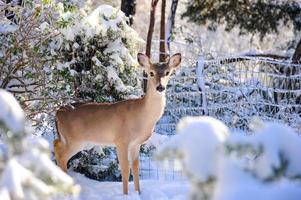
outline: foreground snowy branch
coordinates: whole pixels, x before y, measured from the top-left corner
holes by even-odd
[[[256,121],[250,125],[254,132],[251,136],[242,132],[236,133],[231,133],[225,125],[220,121],[210,117],[189,117],[181,120],[178,126],[178,135],[174,136],[171,140],[161,147],[157,153],[157,158],[161,160],[167,158],[176,157],[182,162],[184,173],[188,178],[191,186],[190,189],[191,199],[237,200],[242,199],[269,199],[280,200],[285,199],[296,200],[300,198],[301,194],[301,185],[300,181],[301,173],[301,160],[299,155],[301,154],[301,138],[291,128],[281,124],[275,123],[265,123]]]
[[[24,128],[24,118],[23,111],[13,95],[4,90],[0,90],[0,130],[3,136],[5,145],[3,148],[8,147],[7,151],[0,152],[0,172],[1,176],[0,185],[0,200],[21,199],[27,200],[36,199],[47,199],[56,197],[60,199],[75,197],[79,192],[79,186],[75,185],[73,179],[58,168],[50,159],[48,142],[41,138],[32,138],[26,137],[26,132]]]

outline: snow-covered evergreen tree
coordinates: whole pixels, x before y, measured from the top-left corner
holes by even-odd
[[[51,49],[49,56],[58,57],[60,61],[51,65],[49,70],[52,72],[49,77],[52,82],[47,86],[53,87],[53,91],[58,91],[57,83],[63,83],[59,86],[68,89],[68,95],[85,100],[104,102],[113,101],[125,99],[136,95],[140,95],[140,81],[137,80],[137,65],[136,56],[142,41],[133,29],[126,24],[127,19],[122,12],[108,5],[104,5],[99,7],[90,14],[77,21],[73,22],[73,24],[60,29],[61,34],[51,42],[49,46]],[[69,16],[65,14],[66,21],[68,21]],[[57,73],[60,77],[54,77]],[[66,81],[66,79],[71,79],[71,81]]]

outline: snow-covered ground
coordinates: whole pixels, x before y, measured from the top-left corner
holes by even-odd
[[[134,187],[133,182],[130,182],[129,187],[129,195],[122,195],[122,182],[101,182],[90,179],[78,173],[73,172],[69,172],[72,177],[74,178],[75,182],[81,186],[80,200],[123,200],[127,199],[134,200],[186,200],[188,197],[188,183],[185,181],[175,181],[143,180],[140,182],[141,186],[141,195],[134,191]]]

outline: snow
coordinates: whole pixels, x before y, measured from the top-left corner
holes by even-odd
[[[236,132],[231,131],[220,121],[210,117],[188,117],[181,120],[177,127],[178,134],[160,147],[156,157],[160,159],[176,157],[182,164],[183,168],[183,172],[187,177],[190,185],[189,189],[190,199],[200,199],[207,198],[215,200],[232,200],[245,199],[249,200],[258,199],[262,200],[267,199],[280,200],[289,199],[296,200],[301,198],[301,184],[299,178],[301,175],[301,159],[299,155],[301,154],[301,137],[295,133],[293,129],[283,124],[272,122],[262,122],[256,117],[250,125],[252,133],[246,133],[242,131]]]
[[[97,66],[102,66],[102,64],[96,56],[94,56],[93,55],[92,60],[95,64]],[[100,77],[99,77],[100,79],[102,78]],[[100,76],[100,75],[99,74],[99,76]]]
[[[61,29],[61,31],[67,40],[73,41],[74,40],[76,35],[79,35],[80,32],[85,33],[86,38],[90,38],[101,33],[106,34],[107,34],[107,30],[111,29],[115,31],[118,30],[118,25],[123,19],[125,17],[123,13],[112,7],[108,5],[102,5],[97,8],[89,15],[76,23],[72,26],[71,26]],[[66,21],[73,15],[67,12],[62,14],[62,18]]]
[[[96,28],[101,23],[99,23],[100,21],[98,20],[102,19],[103,21],[102,20],[104,27],[102,27],[106,30],[111,28],[111,29],[115,30],[118,28],[117,25],[117,24],[121,22],[124,16],[125,15],[121,12],[118,12],[118,10],[108,5],[102,5],[97,8],[86,18],[86,22],[90,23],[91,26]],[[113,19],[110,19],[110,18],[115,15],[117,15],[117,17]]]
[[[145,143],[146,146],[149,147],[154,146],[152,147],[158,148],[164,143],[168,141],[168,136],[159,134],[157,133],[153,133],[152,135]]]
[[[194,182],[205,182],[209,180],[216,172],[216,167],[217,151],[219,147],[226,138],[229,133],[228,128],[220,121],[216,119],[205,116],[200,117],[188,117],[181,119],[177,127],[177,131],[179,134],[175,136],[169,141],[165,144],[160,147],[157,153],[157,157],[161,159],[171,155],[178,157],[182,160],[183,166],[184,171],[188,177],[190,179]]]
[[[227,141],[227,145],[233,146],[244,145],[252,146],[255,150],[255,152],[259,152],[262,148],[262,152],[253,165],[249,166],[251,171],[252,171],[261,179],[266,179],[274,176],[275,170],[280,168],[284,161],[281,159],[285,159],[288,161],[287,168],[284,173],[288,177],[296,177],[301,174],[301,160],[300,156],[295,155],[301,155],[301,138],[289,127],[285,125],[273,122],[262,125],[261,131],[260,129],[254,134],[248,136],[241,134],[235,134],[230,137]]]
[[[126,86],[124,84],[120,78],[117,74],[114,68],[112,67],[107,67],[107,76],[110,83],[110,84],[115,85],[115,87],[118,91],[123,92],[127,90]]]
[[[119,38],[114,41],[109,43],[107,49],[105,49],[103,53],[107,55],[110,55],[110,59],[111,57],[114,61],[115,62],[120,65],[123,65],[123,62],[121,58],[124,54],[125,55],[126,48],[122,45],[122,42],[120,38]],[[117,49],[117,53],[116,51]]]
[[[78,194],[80,189],[79,186],[75,185],[73,179],[64,172],[50,160],[48,152],[48,142],[40,137],[32,138],[29,137],[24,139],[25,150],[19,155],[14,156],[8,160],[4,167],[0,181],[0,198],[8,192],[11,196],[12,199],[32,199],[35,195],[52,196],[61,193]]]
[[[22,132],[24,128],[24,115],[23,111],[21,107],[12,94],[2,89],[0,89],[0,122],[2,121],[7,127],[15,133],[20,132]]]
[[[0,190],[0,199],[3,200],[10,200],[9,192],[6,190],[8,189],[2,188]]]
[[[5,34],[16,31],[18,28],[18,26],[14,25],[1,25],[0,28],[0,33]]]
[[[49,24],[46,22],[42,22],[44,23],[41,23],[39,27],[41,30],[42,31],[43,31],[49,27]]]
[[[67,62],[65,63],[59,63],[58,62],[57,69],[61,71],[67,68],[69,68],[70,64]]]
[[[10,192],[13,196],[11,197],[14,199],[24,199],[26,195],[22,185],[27,183],[28,184],[29,183],[33,188],[41,193],[46,193],[46,194],[50,193],[49,189],[50,189],[47,185],[38,179],[34,177],[32,173],[31,172],[20,165],[17,160],[13,159],[11,159],[6,166],[3,172],[3,175],[1,185],[3,186],[5,185],[6,190]]]
[[[122,195],[122,182],[100,182],[89,179],[82,175],[74,172],[69,172],[70,174],[81,187],[81,192],[79,200],[115,200],[126,200],[124,199],[133,200],[186,200],[188,192],[188,186],[187,182],[181,181],[167,181],[167,182],[155,180],[144,180],[140,181],[141,189],[141,195],[134,191],[134,187],[133,182],[130,182],[129,187],[129,195]]]
[[[300,200],[301,194],[300,183],[291,182],[285,179],[282,179],[277,182],[267,183],[259,181],[254,177],[239,168],[235,162],[223,159],[221,163],[218,175],[219,179],[217,183],[216,188],[214,195],[213,200],[238,200],[242,199],[247,200],[265,200],[269,199],[278,200]]]

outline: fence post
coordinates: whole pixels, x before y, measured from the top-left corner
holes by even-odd
[[[200,56],[197,62],[196,68],[196,72],[197,78],[198,87],[202,94],[202,106],[204,111],[204,115],[209,115],[207,104],[206,94],[205,89],[205,82],[203,73],[205,61],[204,57]]]

